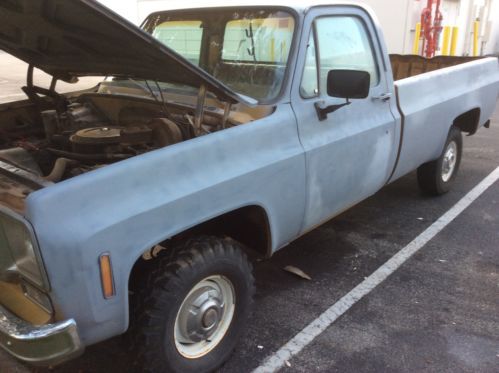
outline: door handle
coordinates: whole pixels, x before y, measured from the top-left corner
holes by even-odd
[[[381,102],[386,102],[390,100],[392,95],[392,93],[383,93],[378,96],[374,96],[373,99],[383,101]]]

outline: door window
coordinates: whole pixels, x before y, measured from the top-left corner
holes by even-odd
[[[320,89],[324,92],[326,91],[327,75],[330,70],[335,69],[342,69],[367,71],[370,75],[371,86],[376,86],[379,82],[379,76],[378,69],[369,36],[363,22],[359,18],[352,16],[332,16],[318,18],[315,22],[317,41],[316,43],[319,49]]]

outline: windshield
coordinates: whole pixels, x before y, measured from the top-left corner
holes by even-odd
[[[146,20],[143,28],[157,39],[194,64],[200,67],[235,91],[263,102],[275,99],[280,93],[284,79],[295,27],[294,18],[286,11],[271,9],[219,9],[210,9],[155,13]]]

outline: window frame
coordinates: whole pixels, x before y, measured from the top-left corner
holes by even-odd
[[[317,94],[307,97],[302,94],[301,88],[303,83],[303,79],[305,75],[306,59],[307,55],[305,55],[305,60],[303,66],[301,78],[299,86],[299,94],[302,99],[310,99],[320,97],[321,93],[320,86],[320,72],[318,63],[320,58],[320,53],[319,49],[317,45],[317,36],[315,26],[315,18],[313,23],[312,21],[312,26],[308,36],[307,43],[307,49],[309,46],[310,37],[312,37],[314,41],[315,50],[315,54],[316,76],[317,90]]]
[[[303,96],[300,88],[303,80],[305,67],[305,62],[304,60],[300,84],[298,88],[300,97],[303,99],[307,100],[320,97],[324,97],[322,86],[320,79],[321,64],[320,49],[318,42],[317,24],[317,20],[323,18],[348,17],[358,19],[362,25],[365,33],[366,33],[378,78],[377,84],[373,85],[370,85],[370,90],[379,87],[382,82],[382,75],[381,73],[378,53],[374,47],[374,42],[368,25],[362,17],[356,14],[350,14],[347,13],[343,14],[325,14],[315,17],[311,23],[309,37],[313,35],[316,48],[315,54],[316,60],[316,65],[318,88],[318,94],[314,96],[306,97]]]
[[[154,28],[154,24],[171,15],[177,17],[181,16],[190,17],[196,14],[202,14],[205,16],[216,12],[220,9],[224,11],[258,10],[273,11],[282,11],[287,13],[294,18],[294,25],[292,41],[281,87],[275,97],[263,100],[257,99],[259,105],[274,105],[281,102],[287,97],[291,95],[291,89],[294,78],[294,72],[296,68],[296,63],[301,35],[303,25],[301,21],[303,20],[299,12],[293,7],[282,5],[272,5],[266,6],[246,5],[238,7],[228,5],[216,8],[210,7],[206,7],[183,9],[166,10],[154,12],[145,18],[140,27],[145,32],[151,34],[151,30]],[[204,61],[205,57],[202,53],[201,60]],[[203,47],[207,41],[203,38]],[[199,66],[204,70],[203,65]],[[208,53],[206,49],[203,53]],[[183,58],[180,54],[178,58]]]

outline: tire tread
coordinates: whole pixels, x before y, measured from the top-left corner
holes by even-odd
[[[230,238],[222,238],[210,236],[200,236],[183,241],[171,248],[167,254],[156,259],[157,261],[152,269],[146,276],[145,286],[141,287],[134,296],[134,300],[130,302],[131,306],[129,334],[131,354],[135,355],[133,364],[134,370],[144,372],[162,372],[162,362],[158,359],[155,347],[162,342],[158,339],[162,327],[157,324],[168,304],[167,298],[175,297],[175,289],[179,288],[183,283],[185,275],[211,262],[225,258],[237,263],[246,277],[250,294],[249,298],[248,309],[252,306],[255,287],[252,271],[252,266],[245,255],[242,245]]]

